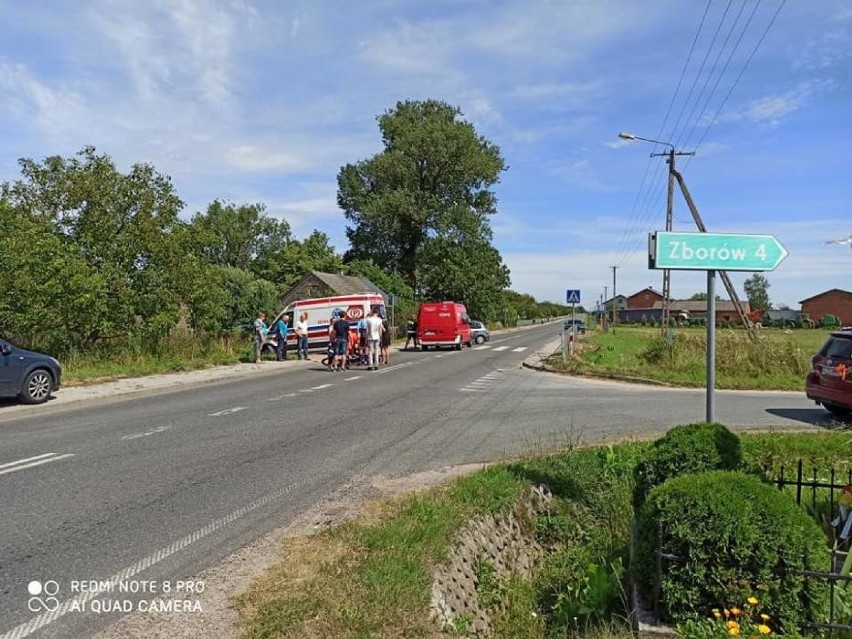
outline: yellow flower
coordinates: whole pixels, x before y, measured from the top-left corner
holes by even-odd
[[[716,619],[720,619],[722,615],[721,614],[718,610],[713,610],[713,615]]]
[[[732,636],[739,636],[740,632],[740,631],[739,627],[731,627],[729,630],[729,634]]]
[[[738,622],[734,620],[731,620],[725,623],[728,628],[739,628],[739,624]]]
[[[758,605],[759,601],[757,598],[753,597],[748,597],[747,601],[750,605],[754,606]]]
[[[771,633],[771,631],[770,627],[764,624],[760,624],[757,628],[760,633],[765,635]]]
[[[727,619],[730,615],[730,612],[726,607],[724,610],[724,615]]]
[[[739,608],[735,607],[732,607],[731,609],[731,613],[736,617],[738,617],[741,613],[742,612]]]
[[[767,614],[764,613],[760,615],[761,619],[765,622],[769,621],[772,618]]]

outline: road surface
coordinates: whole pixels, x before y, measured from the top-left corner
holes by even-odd
[[[173,592],[177,585],[264,534],[281,526],[354,475],[405,473],[526,453],[559,444],[632,437],[703,419],[704,391],[671,389],[563,377],[522,368],[521,361],[557,335],[559,327],[553,324],[493,336],[491,343],[461,351],[393,352],[391,366],[376,371],[328,372],[315,362],[262,376],[214,383],[154,396],[142,396],[22,417],[17,412],[0,420],[0,639],[31,637],[87,637],[125,613],[92,611],[104,602],[191,600],[191,594]],[[827,416],[798,393],[718,392],[717,420],[734,428],[804,428],[827,421]],[[118,593],[122,586],[159,589],[154,593]]]

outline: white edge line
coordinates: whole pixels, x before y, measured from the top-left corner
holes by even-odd
[[[146,557],[106,579],[113,587],[124,581],[157,564],[197,541],[211,534],[251,512],[268,504],[281,497],[310,484],[334,476],[334,473],[328,472],[315,477],[290,484],[264,496],[220,518],[214,520],[205,526]],[[96,590],[82,593],[71,599],[66,600],[54,610],[36,616],[1,635],[0,639],[22,639],[50,624],[83,604],[101,596],[104,592]]]
[[[56,455],[58,453],[47,453],[39,455],[7,463],[0,465],[0,469],[6,468],[11,466],[15,466],[26,463],[32,461]]]
[[[0,475],[2,475],[33,467],[67,458],[75,456],[72,454],[65,454],[54,457],[11,468],[0,471]]]
[[[309,390],[319,390],[331,387],[334,385],[330,383],[326,383],[328,384],[324,384],[313,387]]]
[[[343,381],[351,381],[356,380],[361,378],[360,374],[359,376],[355,376],[347,378]]]

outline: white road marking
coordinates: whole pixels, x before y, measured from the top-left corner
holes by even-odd
[[[239,407],[234,407],[209,414],[210,417],[216,417],[230,414],[238,412],[247,409],[247,407],[237,406]]]
[[[462,392],[481,392],[481,389],[464,387],[459,390]]]
[[[528,347],[522,346],[524,347],[517,347],[513,349],[512,348],[512,352],[522,352],[526,350],[527,350]]]
[[[6,474],[26,469],[72,457],[75,454],[67,454],[59,455],[56,453],[49,453],[47,454],[38,456],[2,465],[3,470],[0,470],[0,475]]]
[[[492,347],[491,346],[485,345],[483,346],[474,346],[473,349],[476,350],[487,350]]]
[[[166,426],[162,426],[149,431],[127,435],[121,437],[122,440],[131,440],[145,437],[153,435],[167,430],[171,427]]]
[[[412,366],[415,362],[407,362],[405,363],[396,365],[381,369],[375,372],[381,374],[400,369],[405,367]]]
[[[7,463],[0,465],[0,469],[21,464],[56,455],[56,453],[47,453]]]
[[[350,377],[345,379],[344,381],[351,381],[356,380],[361,378],[360,374],[356,376]]]
[[[309,390],[319,390],[331,387],[334,385],[330,383],[326,383],[328,384],[324,384],[313,387]]]
[[[187,547],[252,512],[294,491],[335,476],[334,472],[324,472],[305,480],[290,484],[264,496],[218,519],[213,520],[207,525],[163,548],[102,581],[110,584],[108,591],[117,587],[120,582],[130,580],[136,575],[159,563]],[[79,594],[71,599],[66,600],[52,611],[42,613],[21,624],[4,634],[0,635],[0,639],[22,639],[47,626],[73,610],[85,610],[87,603],[103,595],[104,591],[93,590]],[[355,472],[361,472],[368,465],[360,464]]]
[[[278,396],[272,397],[267,399],[268,402],[274,402],[279,401],[286,398],[295,397],[297,393],[286,393],[288,394],[283,394]]]
[[[435,354],[435,358],[438,358],[443,357],[444,354]]]
[[[497,346],[499,347],[495,347],[493,350],[498,352],[506,350],[510,347],[506,346]]]

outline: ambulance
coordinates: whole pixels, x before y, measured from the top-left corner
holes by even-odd
[[[355,328],[360,320],[369,316],[375,308],[382,319],[386,317],[385,301],[381,293],[363,293],[351,295],[308,299],[296,301],[290,304],[276,316],[269,326],[273,326],[282,315],[289,315],[288,328],[288,349],[292,352],[298,346],[294,326],[303,312],[307,314],[309,338],[309,348],[326,348],[329,340],[328,334],[333,314],[340,313],[351,326]],[[276,338],[270,335],[264,345],[275,348]]]

